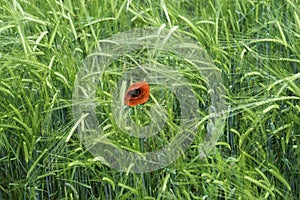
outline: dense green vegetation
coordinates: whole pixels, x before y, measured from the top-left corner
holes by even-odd
[[[170,0],[152,1],[82,0],[78,1],[64,0],[0,0],[0,199],[247,199],[300,199],[300,64],[300,2],[296,0],[244,0],[240,1],[218,0]],[[201,160],[198,154],[196,141],[179,160],[165,168],[157,171],[141,174],[119,172],[102,164],[94,158],[81,142],[76,131],[72,129],[75,123],[72,114],[72,94],[75,77],[85,58],[93,51],[99,40],[133,28],[152,27],[160,27],[164,22],[168,27],[179,26],[180,31],[193,38],[207,51],[216,66],[221,70],[226,88],[229,111],[224,132],[212,154]]]

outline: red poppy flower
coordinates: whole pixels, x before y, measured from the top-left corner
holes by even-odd
[[[143,81],[141,82],[137,82],[132,84],[125,93],[124,102],[127,106],[135,106],[139,104],[142,104],[148,101],[150,94],[150,87],[148,83]]]

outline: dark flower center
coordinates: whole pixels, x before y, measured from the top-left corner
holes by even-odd
[[[134,98],[139,96],[140,95],[142,91],[139,89],[135,89],[128,92],[128,94],[129,96]]]

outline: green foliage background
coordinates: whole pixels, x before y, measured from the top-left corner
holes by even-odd
[[[141,0],[137,1],[97,0],[82,0],[78,1],[64,0],[0,0],[0,199],[247,199],[300,199],[300,105],[300,2],[296,0],[244,0],[240,1],[218,0]],[[98,41],[116,33],[139,27],[160,27],[164,22],[169,28],[178,25],[181,31],[194,38],[206,49],[217,67],[221,69],[226,86],[230,111],[224,132],[213,154],[203,159],[198,158],[197,144],[192,145],[182,158],[166,168],[158,171],[142,174],[121,173],[101,164],[82,146],[76,133],[71,131],[74,124],[72,116],[72,89],[77,71],[82,66],[84,58],[94,49]]]

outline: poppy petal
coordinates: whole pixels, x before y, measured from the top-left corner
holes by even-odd
[[[148,83],[143,81],[141,82],[137,82],[132,84],[127,90],[125,94],[124,101],[124,103],[128,106],[136,106],[136,105],[145,103],[148,101],[150,94],[150,87]]]

